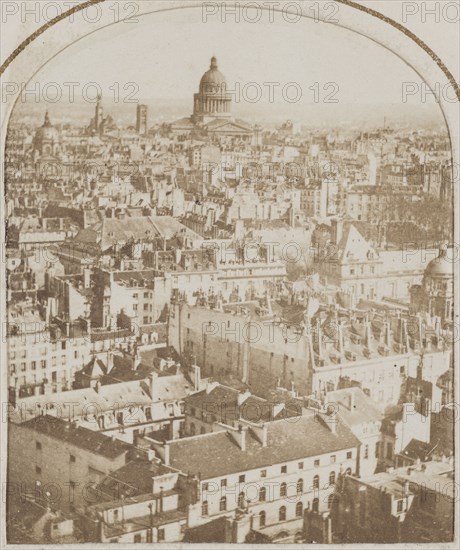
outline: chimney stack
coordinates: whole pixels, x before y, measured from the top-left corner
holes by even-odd
[[[335,219],[331,222],[331,230],[332,235],[331,236],[331,240],[333,244],[337,245],[339,244],[343,234],[343,223],[341,220]]]
[[[246,437],[248,429],[247,426],[244,426],[240,423],[237,429],[232,428],[227,430],[227,432],[233,439],[242,451],[246,451]]]

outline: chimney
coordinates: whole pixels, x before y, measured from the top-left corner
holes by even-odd
[[[353,411],[355,407],[355,393],[352,388],[348,395],[348,403],[349,407],[348,407],[350,411]]]
[[[317,343],[318,355],[319,359],[323,360],[323,350],[322,335],[321,322],[319,318],[318,317],[316,325],[317,335]]]
[[[391,329],[389,320],[385,320],[384,325],[384,343],[389,349],[391,345]]]
[[[343,330],[342,325],[340,321],[337,316],[337,349],[340,355],[342,355],[344,351],[344,341]]]
[[[85,289],[89,289],[91,285],[91,269],[89,268],[85,268],[83,272],[84,283],[84,287]]]
[[[255,424],[250,426],[250,428],[253,434],[256,438],[262,445],[262,447],[267,447],[268,435],[267,425],[264,423],[262,424]]]
[[[246,450],[246,437],[248,429],[247,427],[240,424],[239,423],[238,429],[230,428],[232,429],[227,430],[227,432],[237,444],[243,452],[244,451]]]
[[[331,239],[332,243],[337,245],[339,244],[343,234],[343,222],[340,220],[334,219],[331,223]]]
[[[153,400],[153,396],[155,395],[157,382],[158,374],[158,373],[154,371],[150,375],[150,396]]]
[[[404,483],[403,492],[404,495],[407,496],[409,495],[410,491],[410,483],[407,479]]]
[[[167,443],[165,443],[164,446],[164,453],[163,460],[165,465],[168,466],[170,465],[170,445]]]
[[[201,375],[201,370],[199,366],[195,364],[191,366],[191,376],[193,384],[193,387],[195,391],[199,391],[200,387]]]
[[[338,414],[335,407],[333,406],[334,407],[329,407],[329,409],[325,416],[324,415],[320,415],[318,414],[317,418],[323,421],[327,427],[331,432],[331,433],[336,434],[337,430],[338,417],[337,419]]]

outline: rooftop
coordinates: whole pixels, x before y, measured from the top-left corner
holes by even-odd
[[[106,458],[111,459],[117,458],[133,448],[131,445],[109,437],[99,433],[82,427],[78,427],[74,424],[49,415],[43,415],[23,423],[21,427],[27,428],[77,447],[93,453],[102,455]]]

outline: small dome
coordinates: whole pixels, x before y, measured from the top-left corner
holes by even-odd
[[[221,87],[221,88],[226,86],[226,80],[224,75],[218,70],[217,60],[214,56],[211,59],[210,69],[202,76],[200,83],[200,92],[210,92],[214,91],[217,87]]]
[[[445,253],[441,253],[437,258],[430,261],[425,271],[425,276],[430,277],[453,277],[453,263],[446,257]]]

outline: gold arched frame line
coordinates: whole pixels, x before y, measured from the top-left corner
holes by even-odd
[[[381,20],[392,26],[407,36],[428,54],[443,72],[453,87],[459,102],[460,100],[460,87],[451,72],[435,52],[422,40],[405,26],[373,9],[359,4],[352,0],[333,0],[334,2],[348,6],[368,14]],[[23,52],[28,45],[52,26],[72,15],[87,8],[92,5],[99,4],[107,0],[87,0],[83,3],[73,7],[57,16],[34,32],[17,47],[8,57],[0,67],[0,77],[6,69],[14,60],[18,56]]]

